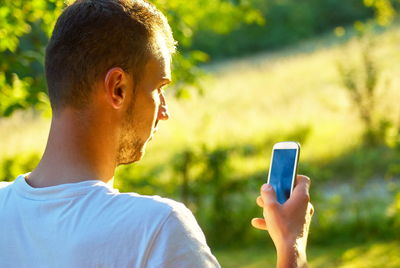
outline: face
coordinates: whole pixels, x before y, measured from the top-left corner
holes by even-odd
[[[169,116],[166,101],[163,90],[166,85],[171,82],[170,65],[170,55],[166,48],[162,50],[159,56],[151,58],[145,67],[144,73],[139,83],[134,90],[135,94],[131,99],[131,103],[129,106],[122,124],[122,129],[119,141],[118,159],[117,160],[118,165],[123,164],[128,164],[139,160],[143,157],[147,143],[149,142],[157,129],[157,125],[160,120],[167,120]]]

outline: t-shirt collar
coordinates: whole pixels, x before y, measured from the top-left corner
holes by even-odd
[[[98,190],[102,190],[112,192],[118,191],[109,186],[104,182],[100,180],[87,180],[79,182],[62,184],[53,186],[43,187],[36,188],[29,185],[26,180],[25,177],[31,173],[27,173],[18,176],[13,184],[13,188],[21,195],[27,198],[31,199],[40,200],[44,200],[60,198],[67,198],[76,196],[88,193],[89,191]]]

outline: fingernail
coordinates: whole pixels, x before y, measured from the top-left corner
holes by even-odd
[[[271,185],[269,184],[263,184],[262,189],[262,191],[267,191],[271,189]]]

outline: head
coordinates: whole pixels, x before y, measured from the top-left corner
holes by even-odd
[[[163,14],[150,4],[142,0],[79,0],[66,8],[58,19],[46,50],[45,69],[49,95],[54,118],[58,117],[67,109],[75,111],[77,116],[84,115],[89,111],[95,111],[99,117],[111,121],[115,135],[117,150],[116,160],[117,164],[131,163],[140,159],[143,155],[147,143],[151,138],[159,120],[168,120],[168,112],[162,89],[170,80],[170,58],[175,49],[175,45],[169,25]]]

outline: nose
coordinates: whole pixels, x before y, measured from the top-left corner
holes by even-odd
[[[167,106],[164,94],[161,91],[160,94],[160,105],[158,111],[158,120],[168,120],[170,115],[169,116],[168,106]]]

